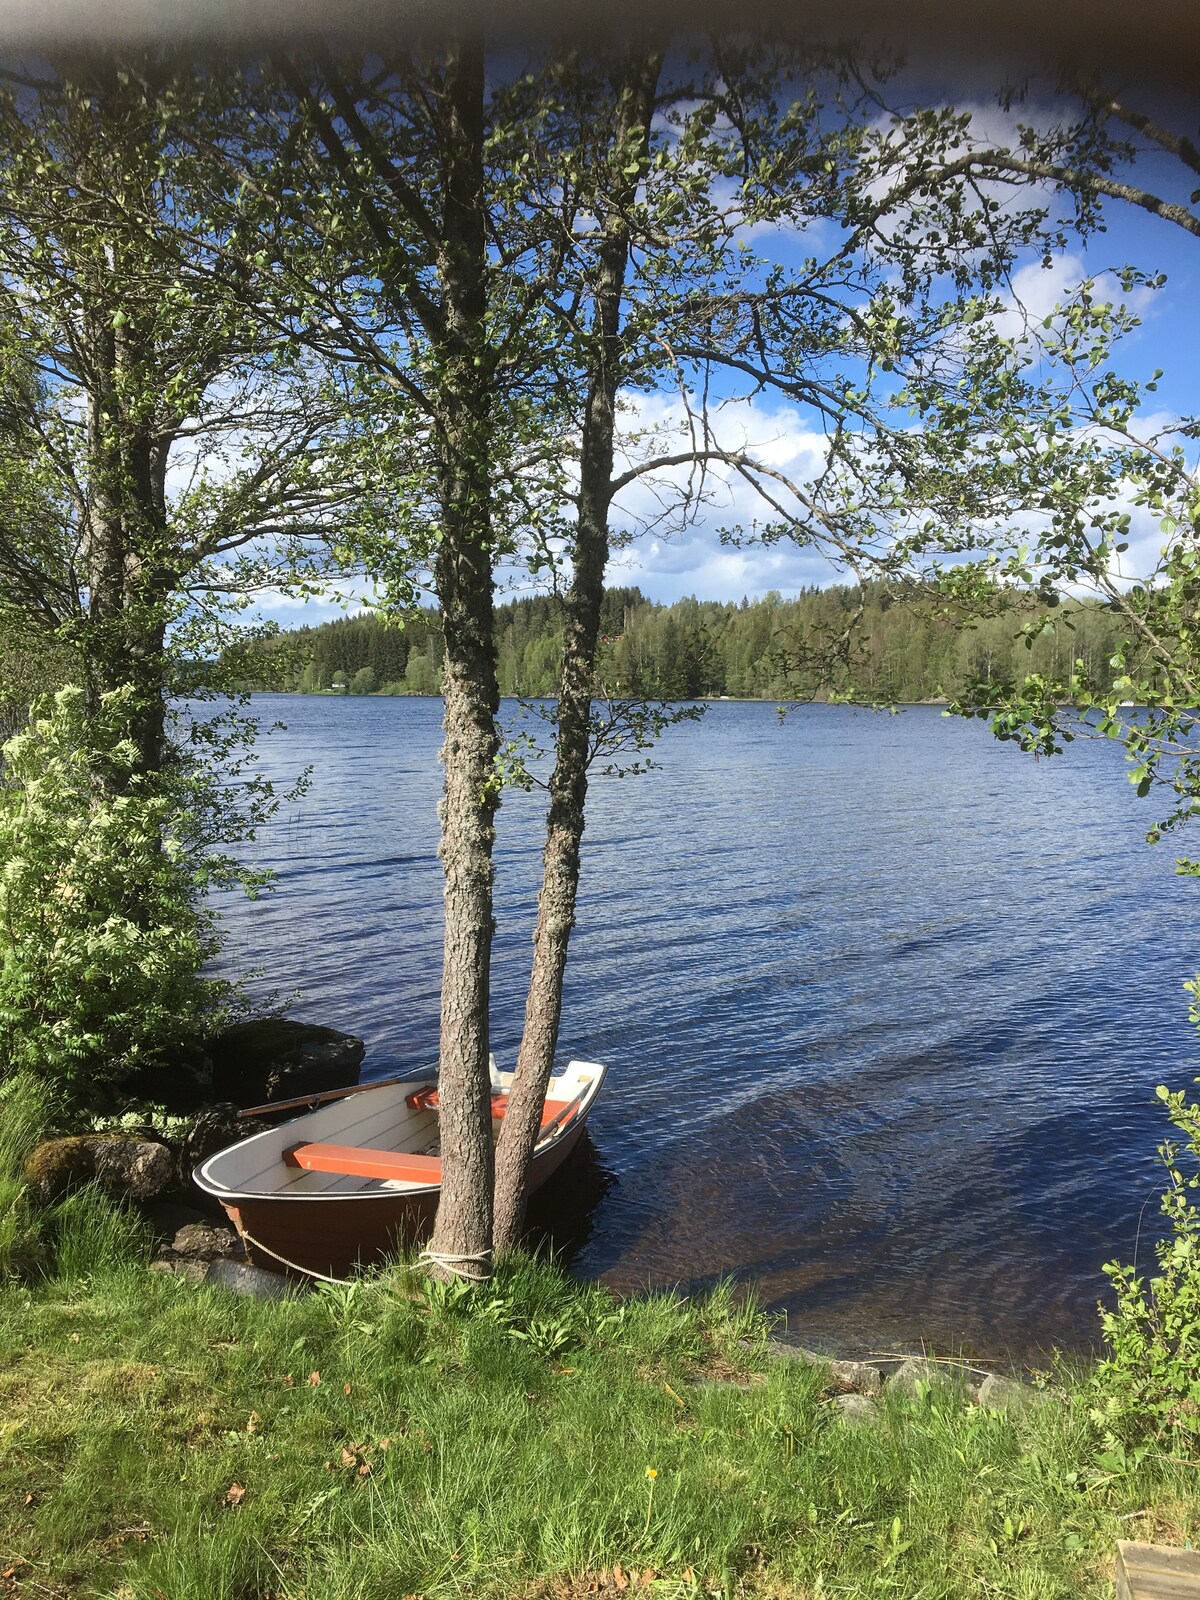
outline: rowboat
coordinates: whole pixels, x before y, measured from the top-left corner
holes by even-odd
[[[344,1277],[358,1262],[366,1263],[422,1240],[431,1230],[440,1195],[441,1172],[437,1082],[428,1076],[415,1079],[393,1079],[344,1093],[313,1110],[224,1149],[204,1161],[192,1174],[197,1186],[220,1201],[244,1242],[249,1259],[260,1267],[315,1277]],[[552,1081],[529,1174],[529,1193],[541,1187],[577,1145],[606,1071],[600,1064],[572,1060]],[[499,1071],[491,1061],[493,1138],[497,1137],[506,1111],[513,1074]]]

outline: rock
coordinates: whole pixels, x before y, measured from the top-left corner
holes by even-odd
[[[174,1234],[169,1245],[162,1249],[151,1263],[151,1271],[173,1273],[191,1283],[204,1282],[210,1264],[219,1259],[236,1261],[241,1255],[242,1246],[232,1229],[214,1225],[201,1218],[184,1223]]]
[[[154,1273],[174,1275],[193,1285],[204,1282],[210,1263],[200,1260],[185,1260],[161,1255],[151,1262],[150,1269]]]
[[[131,1098],[134,1103],[150,1103],[161,1106],[172,1115],[188,1115],[212,1099],[212,1062],[200,1046],[190,1049],[183,1049],[173,1059],[148,1065],[136,1070],[121,1083],[122,1093]]]
[[[829,1363],[829,1373],[831,1381],[843,1395],[857,1394],[861,1396],[878,1397],[883,1391],[883,1378],[879,1369],[870,1363],[850,1360],[838,1360]]]
[[[198,1113],[179,1144],[177,1158],[179,1180],[191,1193],[191,1176],[194,1169],[210,1156],[227,1147],[262,1130],[262,1126],[252,1119],[240,1120],[235,1104],[227,1102],[205,1108]]]
[[[776,1339],[767,1339],[766,1344],[768,1352],[773,1358],[788,1361],[796,1361],[811,1365],[823,1363],[827,1358],[816,1352],[796,1344]]]
[[[27,1183],[43,1201],[55,1201],[72,1188],[90,1182],[97,1182],[110,1197],[140,1202],[155,1199],[173,1185],[176,1170],[169,1148],[155,1141],[120,1136],[86,1135],[50,1140],[37,1147],[27,1159],[24,1170]]]
[[[169,1244],[181,1229],[192,1223],[201,1223],[205,1221],[204,1213],[195,1207],[170,1199],[161,1199],[149,1203],[142,1208],[142,1213],[153,1229],[156,1240],[159,1244]]]
[[[921,1358],[908,1358],[887,1379],[885,1387],[889,1393],[915,1394],[918,1381],[934,1386],[945,1386],[951,1384],[959,1374],[944,1364],[931,1362]]]
[[[326,1027],[285,1018],[264,1018],[234,1025],[208,1044],[212,1066],[212,1093],[216,1100],[231,1101],[243,1107],[356,1085],[366,1046],[360,1038]]]
[[[864,1394],[851,1392],[835,1395],[829,1403],[831,1407],[846,1425],[860,1425],[875,1420],[878,1415],[878,1408],[874,1399]]]
[[[807,1348],[776,1340],[768,1340],[768,1351],[774,1358],[827,1368],[831,1386],[840,1393],[855,1393],[868,1396],[878,1396],[884,1387],[881,1371],[871,1363],[851,1360],[837,1360]]]
[[[992,1410],[1021,1411],[1046,1403],[1050,1396],[1049,1391],[1036,1389],[1020,1381],[990,1373],[980,1384],[975,1397],[979,1405]]]
[[[287,1298],[300,1292],[301,1287],[281,1275],[266,1271],[255,1266],[226,1259],[220,1259],[209,1263],[203,1280],[206,1284],[262,1300]]]
[[[95,1142],[95,1177],[108,1192],[139,1202],[154,1199],[170,1188],[174,1179],[174,1165],[169,1147],[157,1141],[98,1138]]]
[[[202,1221],[188,1224],[178,1230],[171,1242],[170,1250],[177,1256],[210,1261],[233,1253],[240,1247],[238,1238],[232,1229],[215,1226],[207,1222]]]

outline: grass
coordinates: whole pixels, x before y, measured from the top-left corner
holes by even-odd
[[[22,1169],[26,1157],[43,1135],[51,1116],[50,1098],[45,1088],[29,1075],[21,1074],[6,1080],[0,1088],[0,1277],[29,1270],[42,1253],[41,1217],[36,1209],[27,1204]]]
[[[513,1261],[484,1292],[446,1293],[401,1267],[349,1287],[263,1304],[147,1273],[135,1253],[122,1263],[111,1250],[102,1266],[84,1275],[78,1250],[52,1281],[0,1290],[0,1564],[10,1593],[161,1600],[401,1600],[401,1596],[568,1596],[650,1586],[661,1596],[1105,1596],[1117,1536],[1195,1539],[1200,1531],[1193,1469],[1152,1458],[1124,1473],[1101,1459],[1080,1391],[1012,1418],[971,1406],[955,1390],[887,1401],[876,1424],[847,1427],[824,1400],[822,1371],[767,1359],[761,1320],[722,1292],[700,1301],[658,1296],[621,1303],[540,1263]],[[737,1373],[750,1380],[747,1389],[696,1380]]]
[[[1109,1595],[1117,1537],[1181,1542],[1200,1538],[1195,1466],[1152,1453],[1125,1460],[1105,1450],[1090,1420],[1086,1378],[1064,1375],[1057,1398],[1016,1415],[984,1411],[956,1389],[922,1388],[914,1398],[886,1397],[876,1422],[848,1427],[827,1398],[823,1370],[769,1359],[764,1319],[724,1290],[697,1300],[664,1295],[619,1302],[598,1286],[573,1282],[547,1264],[515,1258],[479,1291],[435,1286],[406,1266],[286,1301],[261,1303],[148,1272],[144,1230],[97,1194],[83,1191],[40,1216],[41,1277],[9,1271],[0,1284],[0,1594],[40,1600],[396,1600],[471,1596],[534,1599],[797,1600],[831,1595],[1085,1600]]]

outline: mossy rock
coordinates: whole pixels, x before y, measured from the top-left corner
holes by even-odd
[[[113,1200],[151,1201],[171,1188],[176,1173],[170,1150],[160,1142],[119,1136],[84,1135],[47,1140],[33,1151],[24,1165],[25,1180],[35,1195],[44,1202],[55,1201],[73,1189],[96,1182]]]

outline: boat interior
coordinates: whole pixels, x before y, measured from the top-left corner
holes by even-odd
[[[305,1198],[361,1195],[434,1188],[441,1184],[437,1081],[428,1076],[366,1089],[334,1101],[227,1148],[203,1163],[194,1175],[202,1188],[221,1197]],[[598,1064],[573,1061],[552,1079],[543,1111],[538,1149],[549,1148],[585,1115],[605,1073]],[[492,1061],[493,1137],[497,1137],[505,1114],[512,1073],[500,1073]]]

